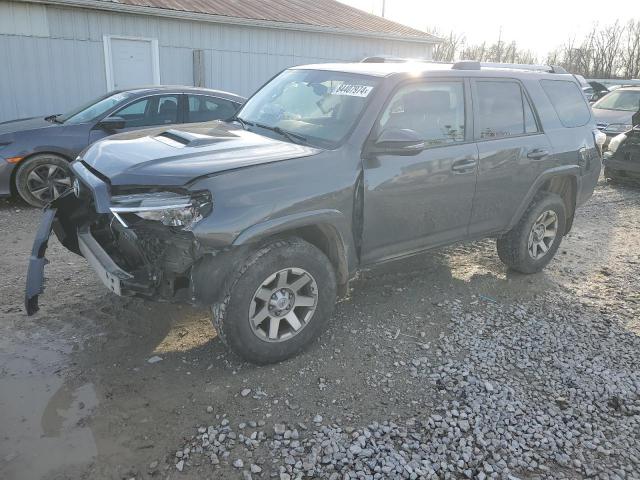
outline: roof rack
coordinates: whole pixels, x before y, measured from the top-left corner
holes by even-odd
[[[422,58],[415,58],[401,57],[385,55],[378,55],[366,57],[361,60],[361,63],[405,63],[412,62],[435,63],[444,63]]]
[[[495,62],[480,62],[472,60],[462,60],[453,63],[451,68],[458,70],[480,70],[483,68],[499,68],[525,70],[541,72],[564,74],[568,73],[563,67],[550,65],[534,64],[501,63]],[[440,64],[451,64],[451,62],[436,61],[423,58],[411,58],[386,55],[376,55],[363,58],[360,63],[399,63],[416,62]]]
[[[465,70],[479,70],[484,67],[487,68],[495,68],[514,69],[563,74],[568,73],[563,67],[537,64],[522,64],[508,63],[486,62],[480,62],[467,60],[464,60],[453,63],[452,69]]]

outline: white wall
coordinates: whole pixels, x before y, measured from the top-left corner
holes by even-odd
[[[117,35],[158,38],[159,46],[161,83],[193,85],[193,49],[205,50],[205,86],[248,95],[280,70],[293,65],[334,61],[357,61],[366,56],[380,54],[415,57],[431,57],[431,46],[427,44],[305,32],[209,23],[103,11],[0,1],[0,121],[29,116],[63,112],[106,92],[105,64],[102,35]]]

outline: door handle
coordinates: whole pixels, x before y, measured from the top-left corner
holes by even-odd
[[[527,154],[528,158],[536,160],[541,159],[549,155],[549,151],[545,149],[535,148],[537,149],[530,150]]]
[[[476,169],[477,162],[475,158],[466,158],[453,162],[451,169],[454,173],[460,174],[471,173],[475,171]]]

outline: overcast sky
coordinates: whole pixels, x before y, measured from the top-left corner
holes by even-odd
[[[532,50],[543,62],[547,53],[573,36],[580,38],[597,22],[601,24],[612,23],[622,15],[622,20],[626,22],[630,7],[637,0],[632,0],[628,3],[615,3],[609,4],[593,0],[539,0],[527,2],[503,0],[458,0],[454,2],[431,0],[386,0],[385,17],[398,22],[423,30],[429,30],[435,27],[444,35],[452,30],[464,34],[470,43],[495,42],[502,26],[502,39],[509,41],[515,40],[519,47]],[[382,0],[340,0],[345,3],[380,16],[382,8]]]

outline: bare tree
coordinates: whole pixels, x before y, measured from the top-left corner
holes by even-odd
[[[503,40],[500,32],[496,43],[490,44],[484,42],[477,44],[472,44],[468,43],[464,35],[451,32],[445,35],[440,34],[437,29],[430,29],[431,33],[442,38],[442,42],[434,49],[433,56],[433,60],[449,62],[462,59],[467,60],[474,60],[485,62],[526,63],[536,63],[535,55],[531,51],[519,49],[515,41],[507,42]]]
[[[443,37],[443,41],[434,49],[433,56],[434,60],[438,61],[453,62],[456,58],[456,54],[464,43],[465,39],[463,35],[456,34],[452,31],[447,36]],[[436,31],[431,32],[437,36],[442,36]]]
[[[636,21],[630,20],[626,27],[626,44],[623,56],[623,76],[626,78],[636,78],[640,77],[640,19]]]
[[[570,39],[557,49],[550,53],[547,58],[547,63],[561,65],[570,72],[581,74],[588,77],[605,78],[625,77],[629,78],[638,76],[640,68],[640,20],[631,20],[624,26],[619,21],[604,26],[594,25],[588,34],[579,42],[574,38]]]
[[[595,23],[590,31],[581,39],[573,37],[547,55],[546,64],[563,66],[567,71],[593,78],[613,78],[617,77],[634,78],[640,77],[640,19],[631,20],[624,24],[617,20],[613,24],[601,26]],[[438,35],[437,30],[432,30],[434,34],[442,37],[443,41],[434,51],[434,60],[451,62],[460,59],[476,60],[483,62],[524,63],[537,63],[536,55],[530,51],[519,48],[515,41],[507,41],[502,38],[502,31],[500,30],[495,43],[484,42],[476,44],[467,43],[465,36],[452,32],[444,36]]]

